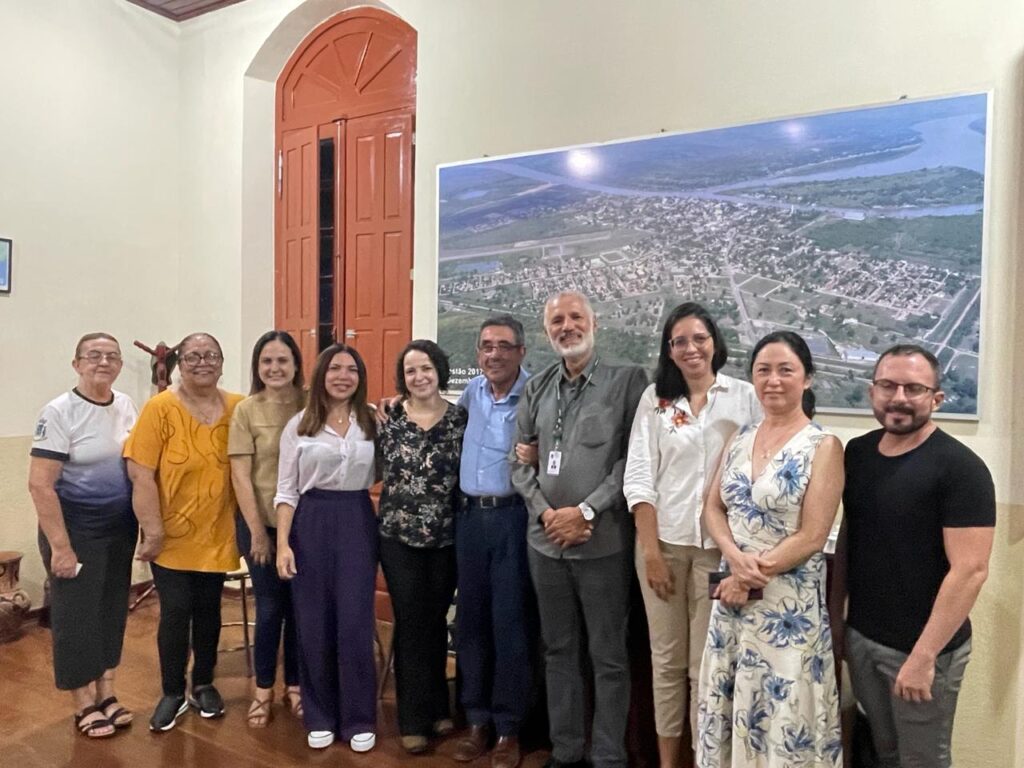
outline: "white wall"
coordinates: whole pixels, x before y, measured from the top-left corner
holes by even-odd
[[[75,342],[83,332],[103,329],[117,335],[125,346],[136,338],[149,342],[178,333],[179,324],[166,322],[179,304],[179,144],[178,29],[126,3],[96,0],[71,3],[41,0],[28,3],[0,3],[6,65],[0,68],[0,236],[14,239],[13,292],[0,300],[0,436],[29,435],[40,406],[77,380],[70,366]],[[127,363],[119,385],[137,397],[148,392],[145,354],[126,351]]]
[[[441,4],[415,0],[394,0],[389,6],[419,31],[413,335],[432,335],[436,329],[435,170],[439,163],[676,130],[696,130],[804,113],[991,88],[995,91],[986,263],[984,353],[998,368],[983,372],[981,423],[948,426],[988,459],[1004,501],[1024,502],[1024,486],[1011,482],[1011,421],[1003,417],[1014,402],[1010,372],[1024,370],[1024,359],[1013,361],[1024,334],[1014,335],[998,320],[1022,311],[1015,299],[1020,173],[1020,69],[1024,8],[1013,0],[984,0],[969,7],[955,0],[931,3],[925,15],[916,1],[847,3],[828,9],[813,1],[758,4],[737,0],[707,4],[660,0],[629,4],[575,0],[521,0],[515,4],[454,0]],[[200,38],[224,60],[248,60],[289,11],[314,17],[349,4],[339,1],[251,0],[183,26],[183,39]],[[255,90],[263,80],[248,76],[244,114],[228,114],[218,104],[216,119],[242,123],[251,158],[273,156],[273,137],[258,125],[273,114],[272,92]],[[243,187],[242,233],[259,232],[273,216],[273,198]],[[272,249],[251,264],[243,262],[243,282],[270,286]],[[278,44],[276,51],[260,53],[253,68],[272,80],[292,48]],[[836,417],[832,423],[845,439],[869,427],[871,420]],[[221,94],[237,93],[237,65],[206,75],[220,80]],[[262,318],[254,314],[241,332],[246,341],[256,337],[273,318],[268,305]],[[255,158],[244,169],[260,168]]]
[[[994,91],[984,298],[982,406],[980,422],[948,427],[983,456],[995,472],[1001,515],[990,583],[975,610],[976,641],[957,723],[956,753],[959,766],[1024,765],[1022,653],[1024,558],[1024,435],[1024,401],[1013,385],[1024,378],[1024,276],[1017,266],[1021,243],[1021,143],[1024,138],[1024,8],[1018,0],[871,0],[824,4],[816,0],[646,0],[636,3],[588,0],[392,0],[388,5],[419,32],[415,234],[414,334],[433,334],[436,284],[435,170],[438,163],[674,130],[692,130],[894,100],[989,89]],[[220,335],[228,357],[225,386],[242,388],[247,347],[272,323],[273,81],[292,47],[315,22],[347,4],[342,0],[250,0],[177,26],[119,0],[34,0],[0,4],[6,59],[20,64],[0,68],[0,235],[15,238],[15,294],[0,301],[0,435],[22,436],[0,441],[0,547],[31,551],[34,532],[22,469],[33,416],[40,404],[70,383],[70,344],[83,331],[105,326],[123,339],[171,340],[200,327]],[[122,386],[142,399],[146,373],[140,353],[126,366]],[[844,439],[873,425],[865,418],[830,418]],[[29,556],[23,573],[36,594],[42,575]],[[160,278],[151,296],[142,287]]]
[[[1020,238],[1021,53],[1024,48],[1024,7],[1014,0],[916,2],[897,0],[823,5],[812,0],[766,3],[732,0],[712,3],[648,0],[643,3],[530,0],[516,2],[393,0],[389,5],[419,32],[413,335],[432,335],[436,328],[435,168],[439,163],[676,130],[692,130],[918,97],[992,89],[994,97],[985,259],[982,401],[980,422],[945,425],[984,457],[996,477],[1000,519],[990,581],[975,610],[975,658],[968,674],[957,724],[955,749],[958,765],[1024,765],[1024,747],[1017,722],[1024,717],[1021,625],[1024,573],[1024,486],[1017,471],[1024,456],[1024,438],[1014,439],[1014,430],[1024,422],[1024,400],[1015,397],[1014,382],[1024,378],[1024,322],[1024,307],[1017,300],[1024,278],[1017,266]],[[345,3],[253,0],[205,20],[204,35],[244,57],[272,32],[266,25],[278,10],[286,28],[300,14],[313,14]],[[256,124],[274,108],[269,89],[253,88],[244,101],[243,124],[247,159],[273,154],[272,138]],[[253,62],[251,84],[274,80],[290,49],[278,39]],[[248,240],[272,214],[272,201],[244,188],[243,231]],[[844,440],[874,426],[868,418],[828,418]],[[242,269],[245,283],[269,279],[270,249]],[[243,326],[243,338],[250,338],[263,328]]]
[[[13,292],[0,298],[0,548],[25,552],[21,579],[38,606],[44,573],[35,546],[35,517],[25,488],[30,435],[41,405],[77,381],[70,365],[76,340],[86,331],[105,330],[120,338],[127,360],[118,386],[140,402],[150,395],[148,356],[130,346],[133,339],[176,341],[186,330],[190,317],[181,311],[180,230],[179,27],[127,3],[104,0],[37,0],[0,3],[5,65],[0,67],[0,235],[14,240]]]

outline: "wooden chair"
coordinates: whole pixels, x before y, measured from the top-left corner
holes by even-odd
[[[382,570],[379,566],[377,570],[375,589],[375,641],[377,646],[380,669],[378,684],[378,699],[382,697],[393,666],[394,654],[394,612],[387,586]],[[386,623],[391,625],[386,649],[379,628],[379,623]]]
[[[253,677],[254,672],[252,646],[250,635],[250,627],[254,627],[254,622],[250,621],[248,608],[249,586],[250,574],[243,560],[238,570],[226,573],[225,584],[237,582],[240,593],[242,617],[242,621],[234,621],[222,622],[222,627],[232,627],[241,626],[243,635],[243,645],[220,649],[218,650],[224,653],[245,650],[247,677]]]

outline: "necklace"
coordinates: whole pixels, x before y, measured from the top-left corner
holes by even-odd
[[[770,439],[766,431],[759,431],[755,438],[755,442],[757,437],[763,437],[759,458],[763,460],[769,460],[795,433],[790,430],[792,425],[788,425],[783,429],[781,437],[775,437],[773,434]]]
[[[210,403],[214,406],[212,412],[206,410],[200,406],[199,401],[190,395],[183,388],[179,388],[177,393],[182,397],[193,416],[202,423],[206,425],[213,424],[219,416],[218,411],[222,403],[219,393],[216,395],[217,399],[215,403]]]
[[[766,445],[768,446],[763,445],[760,454],[760,458],[763,460],[768,460],[774,455],[775,451],[775,443],[771,443]]]
[[[406,415],[409,420],[422,430],[426,431],[431,429],[441,421],[448,407],[448,402],[439,397],[439,402],[432,402],[424,403],[410,399],[404,403]]]
[[[330,413],[328,419],[339,424],[347,424],[350,420],[351,410],[347,407],[343,411],[340,410],[336,413]]]
[[[405,409],[407,414],[414,414],[432,417],[446,409],[448,405],[446,401],[442,399],[437,403],[431,403],[423,404],[411,399],[405,402]]]

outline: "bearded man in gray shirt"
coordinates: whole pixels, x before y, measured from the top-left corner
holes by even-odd
[[[593,673],[594,702],[590,759],[595,768],[626,767],[625,733],[630,700],[629,662],[626,644],[634,529],[621,488],[631,423],[648,378],[640,367],[613,365],[601,360],[595,350],[596,317],[586,295],[566,291],[547,300],[543,327],[561,360],[528,380],[517,411],[517,444],[537,443],[537,463],[518,461],[511,480],[527,504],[530,571],[537,595],[544,644],[552,755],[545,767],[584,766],[586,732],[581,653],[584,633]]]

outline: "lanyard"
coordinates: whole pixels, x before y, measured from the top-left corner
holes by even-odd
[[[555,422],[552,431],[553,445],[555,450],[559,449],[563,435],[565,418],[569,410],[577,401],[590,383],[597,369],[599,361],[595,360],[594,364],[589,374],[576,389],[575,393],[567,403],[563,403],[562,392],[562,384],[560,380],[556,387],[556,395],[557,409]]]

